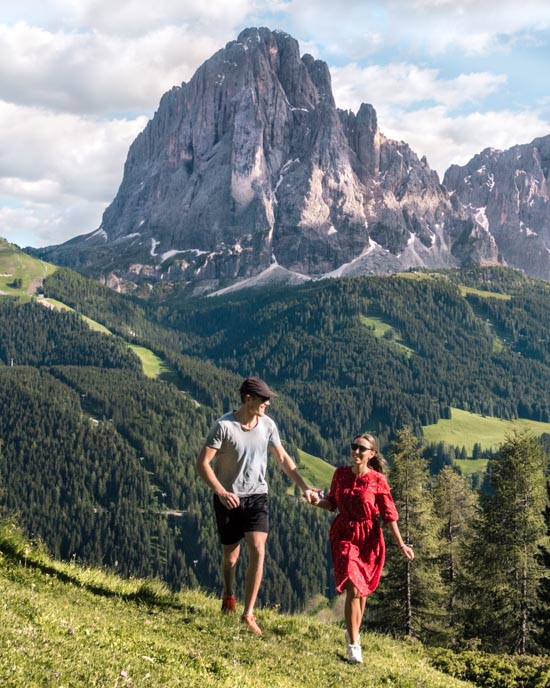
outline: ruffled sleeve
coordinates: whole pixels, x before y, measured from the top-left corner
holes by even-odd
[[[379,512],[383,520],[387,522],[396,521],[400,519],[386,479],[382,474],[378,474],[377,477],[378,483],[375,497]]]

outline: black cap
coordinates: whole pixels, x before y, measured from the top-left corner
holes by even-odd
[[[272,398],[278,396],[275,392],[271,390],[265,382],[258,377],[253,376],[245,379],[240,388],[241,397],[247,394],[268,398]]]

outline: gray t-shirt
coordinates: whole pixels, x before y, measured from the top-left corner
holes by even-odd
[[[244,429],[232,411],[219,418],[211,429],[206,440],[205,444],[218,450],[212,463],[214,473],[224,488],[240,497],[255,494],[263,494],[268,492],[268,487],[265,479],[267,464],[268,450],[270,446],[279,446],[281,442],[275,422],[267,416],[258,417],[258,424],[253,429]]]

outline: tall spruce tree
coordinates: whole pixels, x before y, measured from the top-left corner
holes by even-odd
[[[399,514],[400,531],[405,541],[414,547],[416,556],[413,562],[408,562],[392,541],[388,542],[385,572],[378,593],[369,609],[375,625],[382,629],[439,643],[447,642],[448,624],[445,601],[446,593],[440,573],[439,563],[441,550],[439,536],[442,522],[435,511],[430,485],[428,462],[422,457],[420,444],[410,428],[406,427],[398,432],[390,450],[389,459],[392,466],[389,479],[392,492]]]
[[[543,570],[544,574],[541,579],[538,593],[539,601],[539,608],[537,612],[537,630],[536,634],[538,643],[542,651],[547,652],[550,650],[550,482],[547,482],[547,486],[548,502],[545,510],[546,532],[548,539],[547,543],[541,546],[537,559]]]
[[[540,550],[548,546],[544,514],[548,500],[546,489],[546,471],[547,459],[538,440],[525,431],[518,431],[508,436],[500,448],[497,458],[489,462],[487,482],[491,492],[481,498],[481,507],[476,530],[468,554],[468,570],[464,591],[469,610],[466,614],[465,632],[467,636],[480,638],[486,648],[494,651],[524,653],[537,650],[536,636],[540,629],[540,603],[539,592],[545,576],[544,565],[540,558]]]
[[[441,519],[441,571],[447,594],[447,607],[450,625],[454,629],[455,641],[460,634],[461,602],[458,592],[458,585],[464,565],[464,558],[463,551],[471,536],[471,531],[478,501],[477,494],[472,490],[470,482],[447,465],[434,479],[434,498],[436,511]]]

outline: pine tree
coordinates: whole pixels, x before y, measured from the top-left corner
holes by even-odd
[[[550,546],[548,542],[542,546],[541,545],[537,560],[545,573],[541,579],[538,592],[539,606],[536,616],[537,626],[536,633],[538,642],[543,650],[547,652],[550,650]],[[550,541],[550,482],[547,482],[547,487],[548,501],[545,512],[546,532]]]
[[[545,575],[540,558],[540,549],[548,546],[544,516],[547,501],[545,472],[547,461],[539,441],[526,431],[510,434],[500,448],[498,457],[488,464],[488,482],[491,492],[482,498],[478,524],[468,552],[468,570],[464,592],[471,611],[466,616],[465,630],[467,635],[480,638],[487,648],[497,651],[525,653],[536,648],[534,638],[541,625],[536,616],[540,609],[539,591]]]
[[[441,541],[442,546],[441,567],[442,575],[447,591],[447,607],[450,623],[457,635],[458,621],[461,617],[460,610],[460,600],[457,589],[463,567],[463,551],[465,546],[469,541],[477,503],[477,498],[468,481],[447,465],[436,477],[434,481],[434,497],[436,511],[442,520]]]
[[[419,443],[408,427],[398,432],[389,456],[392,467],[389,479],[393,497],[399,513],[399,527],[404,540],[414,546],[416,555],[413,562],[408,562],[392,541],[388,542],[386,567],[372,611],[377,626],[399,633],[445,643],[448,631],[448,623],[445,603],[446,595],[439,568],[440,548],[438,537],[442,522],[436,514],[430,489],[430,479],[427,461],[422,457]]]

